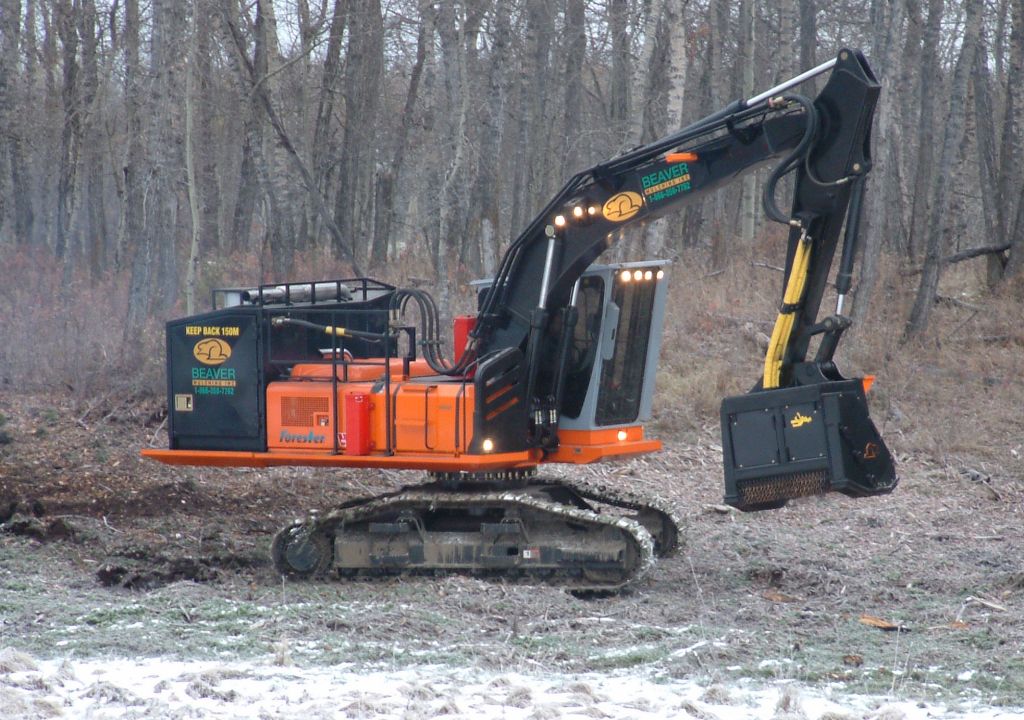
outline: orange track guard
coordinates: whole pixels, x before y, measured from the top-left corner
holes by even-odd
[[[579,464],[587,464],[611,457],[625,457],[658,451],[663,447],[660,440],[645,438],[642,425],[623,428],[611,428],[596,430],[559,430],[560,445],[557,450],[545,458],[545,462],[553,462]]]

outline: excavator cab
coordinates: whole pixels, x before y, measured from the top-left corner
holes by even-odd
[[[535,395],[544,398],[544,405],[529,419],[535,432],[543,426],[549,429],[539,443],[548,462],[587,463],[614,456],[630,455],[660,449],[660,441],[645,438],[643,424],[650,419],[667,297],[667,260],[651,260],[638,262],[590,265],[573,287],[565,308],[549,317],[539,354],[546,361],[535,364]],[[477,399],[498,395],[493,410],[485,406],[478,409],[478,417],[500,417],[505,395],[484,389],[492,384],[491,361],[480,364]],[[479,430],[478,437],[501,443],[511,442],[510,435],[521,434],[522,422],[509,422]],[[491,287],[491,279],[473,283],[482,298]],[[497,375],[512,376],[501,363]],[[522,353],[514,352],[516,359],[521,362]]]
[[[558,409],[560,431],[580,432],[632,426],[650,419],[655,376],[660,348],[667,289],[664,260],[610,265],[593,265],[581,277],[576,297],[577,318],[574,326],[568,330],[570,334],[566,356],[561,402]]]

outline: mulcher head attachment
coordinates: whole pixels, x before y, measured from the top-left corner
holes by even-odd
[[[837,491],[852,497],[865,497],[890,493],[898,483],[893,458],[870,418],[863,383],[857,379],[754,392],[724,399],[721,410],[726,503],[743,511],[774,509],[783,506],[788,499]]]

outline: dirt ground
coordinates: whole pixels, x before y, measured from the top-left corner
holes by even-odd
[[[283,658],[298,665],[400,668],[424,664],[516,671],[609,672],[640,668],[657,678],[697,678],[703,683],[793,678],[809,685],[920,700],[1024,707],[1024,468],[1015,449],[967,467],[896,449],[902,483],[890,497],[854,501],[838,495],[797,501],[776,512],[742,515],[723,506],[717,424],[661,422],[654,425],[669,449],[654,456],[598,466],[550,471],[598,474],[672,503],[685,520],[685,547],[625,593],[606,599],[579,599],[556,588],[523,586],[459,576],[362,581],[284,582],[269,565],[268,546],[274,530],[310,509],[416,481],[416,474],[290,470],[263,471],[172,468],[139,459],[139,448],[166,444],[159,399],[105,397],[86,407],[58,395],[25,395],[4,391],[0,404],[0,644],[42,659],[164,657],[192,660]]]

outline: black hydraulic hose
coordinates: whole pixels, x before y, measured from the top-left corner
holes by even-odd
[[[773,169],[763,189],[762,198],[762,206],[767,217],[771,220],[789,226],[791,218],[779,209],[775,200],[775,193],[778,182],[787,174],[797,167],[809,154],[818,130],[818,112],[811,100],[801,94],[787,94],[780,97],[786,103],[795,103],[802,106],[807,116],[807,121],[803,136],[798,144],[790,154]]]
[[[440,342],[438,334],[440,326],[438,308],[429,293],[416,289],[401,289],[396,292],[389,308],[404,313],[410,302],[415,303],[420,317],[421,338],[419,344],[423,351],[423,357],[434,372],[446,375],[462,374],[468,365],[468,359],[464,359],[454,365],[450,364],[440,352]]]
[[[390,339],[389,335],[331,326],[326,326],[295,318],[283,317],[274,317],[271,321],[271,326],[275,328],[290,325],[308,328],[339,337],[351,337],[373,342],[385,341]]]

